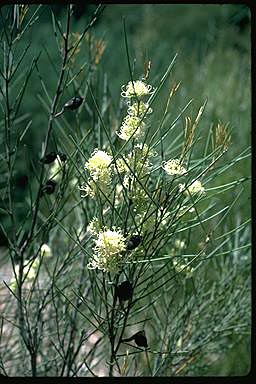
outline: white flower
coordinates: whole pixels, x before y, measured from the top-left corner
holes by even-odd
[[[51,249],[47,244],[43,244],[40,249],[41,256],[48,257],[52,255],[52,253]]]
[[[185,184],[179,184],[179,188],[180,192],[183,192],[188,195],[194,195],[200,193],[202,193],[201,194],[205,192],[205,188],[204,188],[199,180],[195,180],[195,181],[186,188],[185,189]]]
[[[125,162],[123,158],[120,158],[116,160],[116,168],[119,173],[129,172],[129,169],[126,163],[127,163],[127,159],[125,159]]]
[[[82,197],[91,196],[89,197],[94,198],[98,195],[96,194],[101,195],[102,200],[103,199],[108,195],[110,189],[111,183],[111,174],[106,172],[100,175],[97,180],[95,180],[91,178],[88,179],[87,183],[88,184],[84,183],[78,188],[82,191],[86,193],[85,194],[80,196]]]
[[[157,152],[150,149],[146,143],[142,144],[143,143],[139,143],[135,145],[134,148],[133,152],[128,155],[128,156],[136,158],[136,162],[139,158],[139,161],[145,162],[146,158],[157,156]]]
[[[129,174],[125,175],[125,176],[123,180],[123,186],[128,189],[131,189],[136,187],[136,179],[133,175]]]
[[[139,143],[134,146],[133,151],[129,153],[126,157],[117,159],[116,162],[116,167],[119,173],[129,173],[131,168],[133,172],[139,173],[141,177],[141,175],[146,173],[149,171],[149,167],[152,165],[149,161],[149,158],[154,157],[157,153],[151,150],[150,150],[147,144],[142,145],[144,144]]]
[[[124,119],[120,128],[120,131],[115,133],[121,138],[121,139],[126,141],[130,139],[131,135],[133,139],[140,139],[144,134],[145,128],[145,124],[139,117],[130,115],[127,115]]]
[[[176,159],[173,159],[168,161],[163,164],[163,167],[167,174],[171,176],[176,175],[182,175],[186,173],[188,171],[180,164],[180,160]]]
[[[104,174],[109,172],[109,168],[112,161],[112,156],[111,156],[104,151],[96,149],[95,150],[85,165],[85,168],[89,170],[90,174],[96,179],[100,177]]]
[[[121,231],[122,230],[114,231],[108,229],[105,231],[101,231],[96,241],[96,245],[97,251],[104,255],[108,257],[114,254],[116,254],[122,252],[125,248],[125,239],[122,234]]]
[[[148,104],[141,101],[137,102],[135,102],[130,105],[129,104],[128,110],[128,114],[134,116],[142,117],[145,115],[152,113],[152,108],[150,108]]]
[[[152,86],[150,85],[148,85],[142,81],[138,80],[134,81],[130,81],[127,85],[123,85],[122,87],[122,91],[121,93],[122,97],[129,97],[127,98],[136,97],[140,97],[151,94],[152,92]]]
[[[105,152],[101,150],[95,149],[91,156],[85,165],[85,169],[89,171],[91,177],[88,179],[87,183],[83,183],[79,190],[86,192],[84,196],[89,196],[93,198],[96,196],[97,192],[102,194],[103,196],[107,194],[109,190],[109,186],[111,185],[112,177],[112,156]]]
[[[125,239],[120,229],[118,230],[112,230],[105,228],[105,231],[100,231],[96,240],[95,241],[94,256],[90,260],[87,266],[89,269],[93,269],[97,268],[106,272],[111,272],[115,273],[118,272],[123,262],[123,252],[126,248]]]

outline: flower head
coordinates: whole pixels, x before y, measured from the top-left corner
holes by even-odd
[[[127,161],[127,159],[124,160],[123,158],[120,158],[116,160],[116,168],[119,173],[129,172],[129,169],[126,163]]]
[[[83,183],[79,190],[85,191],[85,196],[90,196],[94,198],[98,192],[104,194],[108,193],[109,187],[111,183],[112,175],[112,157],[106,152],[101,150],[95,149],[91,156],[88,160],[85,165],[85,169],[89,171],[91,177],[88,179],[87,183]]]
[[[96,179],[100,177],[107,172],[108,173],[110,165],[112,161],[112,156],[111,156],[104,151],[96,149],[95,150],[85,165],[85,168],[89,170],[90,174]]]
[[[128,110],[128,114],[133,116],[137,116],[141,118],[142,117],[145,115],[152,113],[152,108],[150,108],[148,104],[141,101],[137,102],[137,101],[129,105]]]
[[[118,230],[112,230],[105,228],[105,230],[99,232],[96,240],[95,241],[94,255],[91,259],[88,264],[88,269],[93,269],[97,268],[106,272],[111,272],[115,273],[118,272],[123,262],[123,252],[126,248],[125,239],[120,229]]]
[[[149,94],[152,93],[152,86],[147,84],[140,80],[135,80],[137,81],[130,81],[126,86],[122,86],[122,94],[121,92],[122,97],[132,98],[133,97],[137,97],[139,98]]]
[[[91,196],[89,197],[94,198],[98,195],[100,195],[103,200],[109,193],[111,184],[111,174],[107,172],[103,173],[97,178],[99,179],[89,178],[87,182],[88,183],[82,183],[82,185],[78,188],[86,194],[80,196],[82,197]]]
[[[184,192],[185,193],[189,196],[190,195],[201,194],[205,192],[205,188],[204,188],[199,180],[195,180],[192,184],[187,187],[187,189],[185,188],[185,184],[179,184],[179,188],[180,192]]]
[[[168,161],[163,164],[163,167],[167,174],[171,176],[176,175],[182,175],[186,173],[187,172],[185,168],[182,166],[181,165],[179,160],[177,159],[173,159]]]
[[[131,115],[127,115],[124,119],[120,128],[120,132],[116,132],[119,137],[123,140],[129,140],[131,136],[135,139],[139,139],[144,135],[145,125],[145,124],[139,117]]]
[[[116,167],[119,173],[125,173],[129,174],[131,170],[135,172],[141,176],[149,172],[149,168],[152,164],[150,163],[149,158],[155,156],[155,152],[154,152],[148,148],[147,144],[142,144],[140,143],[135,145],[133,149],[126,157],[117,159],[116,163]]]
[[[52,253],[51,249],[48,245],[44,243],[41,247],[40,250],[41,256],[44,257],[48,257],[52,255]]]
[[[146,143],[143,144],[141,143],[134,145],[134,149],[133,151],[130,155],[130,157],[134,155],[135,156],[141,160],[141,161],[145,161],[146,158],[149,157],[147,158],[153,157],[157,155],[157,152],[154,151],[150,149]]]

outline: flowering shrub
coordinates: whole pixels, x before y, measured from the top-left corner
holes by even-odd
[[[138,294],[131,284],[141,284],[149,279],[153,289],[162,279],[158,273],[164,268],[168,269],[163,274],[167,282],[177,275],[184,281],[192,280],[207,253],[213,234],[211,229],[206,230],[202,222],[208,221],[208,210],[203,201],[209,200],[205,186],[209,180],[203,176],[214,169],[215,164],[227,150],[229,135],[225,125],[222,131],[218,125],[218,141],[215,146],[217,150],[208,157],[208,163],[202,171],[199,160],[198,166],[190,166],[190,151],[195,142],[195,131],[203,112],[204,106],[200,108],[194,122],[188,117],[183,145],[174,158],[164,161],[165,154],[156,150],[156,143],[161,143],[161,139],[155,142],[149,139],[150,122],[154,113],[150,102],[156,94],[157,89],[139,80],[135,80],[122,87],[121,96],[129,99],[127,113],[119,130],[116,134],[123,144],[120,150],[116,150],[113,144],[115,139],[107,145],[109,155],[102,149],[96,149],[86,163],[85,168],[90,174],[83,182],[92,189],[90,177],[93,177],[94,189],[103,193],[87,193],[87,197],[97,207],[87,228],[93,239],[91,245],[91,254],[87,264],[87,269],[102,272],[108,283],[118,287],[118,295],[129,298],[122,321],[119,316],[114,292],[112,314],[120,326],[124,327],[132,307],[136,308],[136,300],[141,301],[141,296],[134,299]],[[109,337],[111,345],[111,356],[109,374],[113,376],[113,366],[117,365],[118,372],[117,352],[124,341],[135,340],[137,346],[149,347],[144,330],[142,341],[136,339],[136,334],[129,338],[123,339],[114,323],[110,322]],[[191,230],[195,226],[201,226],[203,233],[203,240],[199,242],[196,254],[189,254],[188,239],[181,239],[177,236]],[[129,279],[119,284],[122,275]],[[161,266],[154,268],[160,261],[167,261]],[[178,349],[183,345],[180,338],[177,343]],[[127,286],[130,292],[119,292]],[[145,289],[150,289],[146,282]],[[115,336],[120,340],[115,342]]]
[[[0,128],[2,148],[1,169],[2,210],[8,221],[8,228],[0,224],[8,239],[8,247],[4,256],[11,271],[2,284],[0,342],[0,374],[10,376],[159,376],[200,375],[217,359],[221,360],[226,351],[250,333],[249,291],[250,251],[250,236],[249,219],[244,221],[234,213],[235,204],[242,195],[245,178],[220,183],[220,176],[250,156],[249,150],[244,150],[229,162],[225,157],[231,141],[228,126],[219,122],[208,127],[203,115],[207,103],[190,111],[191,100],[174,109],[172,102],[181,85],[174,81],[173,69],[176,55],[161,78],[158,73],[151,76],[149,62],[142,77],[135,77],[139,68],[130,68],[130,79],[121,89],[121,102],[118,111],[110,95],[106,75],[101,88],[100,63],[106,44],[92,35],[91,29],[105,7],[99,4],[82,32],[72,32],[78,24],[72,23],[73,5],[67,4],[65,22],[61,23],[52,10],[52,34],[60,65],[52,68],[58,77],[52,85],[41,75],[40,54],[27,69],[23,64],[30,45],[19,57],[21,39],[38,22],[40,6],[16,5],[0,19],[4,22],[0,40],[5,59],[1,65],[1,101],[5,117]],[[36,92],[47,119],[36,159],[28,159],[23,140],[32,123],[27,89],[32,72],[40,79]],[[16,164],[21,158],[25,163],[29,186],[22,202],[16,198]],[[26,213],[20,218],[19,211],[21,203]],[[229,204],[223,204],[223,195]]]
[[[139,98],[153,94],[153,87],[137,79],[122,88],[121,96],[135,99],[132,104],[128,103],[128,114],[123,121],[120,132],[116,133],[122,140],[131,141],[132,150],[128,153],[121,154],[114,160],[115,154],[109,155],[104,150],[95,149],[85,165],[85,169],[89,171],[90,176],[85,182],[88,186],[79,188],[86,191],[88,196],[102,201],[102,195],[96,195],[96,191],[101,191],[108,196],[108,202],[104,201],[104,225],[98,217],[94,217],[88,229],[97,238],[95,242],[94,253],[88,264],[89,269],[98,269],[106,272],[121,273],[126,264],[131,262],[131,257],[125,257],[128,251],[125,252],[125,239],[137,232],[145,237],[143,244],[157,244],[163,232],[172,227],[173,214],[169,210],[169,197],[165,198],[160,207],[158,203],[158,194],[151,191],[157,191],[158,179],[155,175],[161,171],[160,167],[156,168],[161,162],[158,153],[149,147],[143,138],[146,132],[146,122],[148,111],[153,112],[148,102],[144,103]],[[104,229],[108,222],[108,218],[113,216],[112,210],[119,206],[124,207],[125,198],[129,198],[128,212],[125,213],[126,220],[117,232],[111,229]],[[167,175],[183,177],[190,174],[178,159],[172,159],[163,163],[163,168]],[[184,192],[188,197],[205,193],[205,189],[199,180],[195,180],[187,184],[178,184],[176,187],[180,193]],[[175,214],[178,218],[185,206],[177,199],[178,205],[172,200],[172,209],[176,210]],[[173,258],[173,265],[176,271],[182,270],[184,265]],[[134,257],[143,257],[143,253],[140,248]],[[190,213],[194,212],[193,206],[188,209]],[[168,189],[168,180],[163,179]],[[192,272],[193,268],[185,268]],[[117,175],[115,179],[113,169]],[[150,257],[155,256],[153,251]],[[155,177],[150,177],[152,172]],[[116,192],[111,194],[111,190]]]

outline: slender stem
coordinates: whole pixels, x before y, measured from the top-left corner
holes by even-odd
[[[62,38],[64,38],[64,50],[62,64],[60,73],[56,89],[55,95],[52,102],[48,123],[48,126],[44,143],[42,157],[44,157],[46,153],[48,147],[49,141],[53,127],[53,122],[56,109],[59,98],[62,92],[62,84],[66,68],[68,57],[68,41],[70,29],[70,23],[71,11],[70,9],[71,5],[68,5],[67,22],[66,31],[66,35]],[[40,197],[41,189],[43,181],[44,173],[44,165],[42,162],[41,167],[39,181],[39,185],[38,189],[32,221],[30,233],[22,248],[22,253],[33,237],[34,229],[36,225],[40,202]]]

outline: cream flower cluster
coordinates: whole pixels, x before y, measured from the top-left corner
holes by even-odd
[[[152,108],[149,107],[149,104],[145,103],[142,101],[138,102],[140,103],[136,102],[132,103],[133,104],[128,104],[129,106],[127,111],[129,115],[136,116],[140,117],[140,118],[144,117],[144,115],[152,113]]]
[[[113,228],[113,231],[105,227],[104,231],[99,231],[99,232],[95,241],[94,253],[93,257],[89,261],[87,267],[90,269],[99,269],[105,272],[117,273],[120,269],[124,262],[124,257],[123,253],[126,248],[126,240],[122,233],[120,229]]]
[[[131,172],[130,170],[135,173],[135,174],[141,178],[142,174],[144,175],[148,173],[150,169],[151,164],[149,160],[150,158],[155,156],[154,152],[150,150],[147,144],[136,144],[133,149],[124,159],[122,158],[117,160],[117,168],[119,173],[123,173],[126,172],[128,176]]]
[[[121,139],[127,141],[132,136],[135,140],[139,139],[143,137],[145,128],[145,124],[140,117],[135,116],[128,114],[124,119],[120,128],[120,131],[116,133]]]
[[[112,157],[104,151],[96,149],[95,149],[88,161],[85,165],[85,168],[88,169],[90,173],[96,180],[99,179],[107,173],[109,172],[109,167],[112,161]]]
[[[89,171],[90,177],[87,185],[83,185],[80,189],[85,191],[86,195],[93,197],[96,195],[97,187],[103,192],[107,192],[112,179],[112,157],[106,152],[101,150],[95,149],[91,156],[88,160],[85,165],[85,169]]]
[[[121,96],[124,97],[130,98],[135,97],[140,98],[144,96],[148,95],[153,92],[153,90],[152,86],[147,84],[144,82],[140,80],[135,80],[137,81],[129,81],[127,85],[123,85],[122,87],[122,91]]]
[[[186,173],[188,171],[180,164],[180,160],[176,159],[171,159],[163,164],[163,167],[167,174],[171,176],[178,175],[182,175]]]
[[[128,103],[128,107],[127,114],[122,123],[119,132],[115,132],[122,140],[127,141],[131,138],[138,140],[142,138],[145,132],[146,123],[143,121],[148,114],[152,113],[152,108],[150,108],[148,104],[140,99],[148,95],[153,92],[152,86],[147,84],[142,81],[138,80],[133,82],[130,81],[127,85],[123,85],[122,88],[121,96],[133,100]]]
[[[190,195],[202,194],[205,193],[205,189],[202,184],[199,180],[195,180],[193,183],[186,188],[185,185],[186,184],[179,184],[179,188],[180,192],[184,192],[185,194],[189,196]]]

